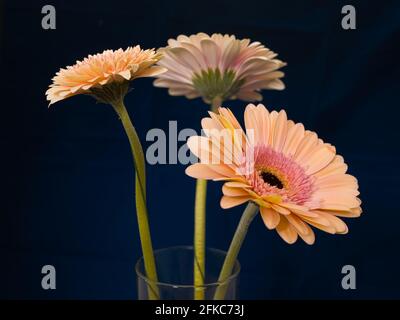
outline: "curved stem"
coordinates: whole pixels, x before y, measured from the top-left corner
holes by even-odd
[[[224,282],[232,273],[233,268],[249,227],[252,221],[258,212],[259,208],[255,203],[249,202],[244,212],[243,213],[231,243],[227,254],[225,258],[223,266],[219,276],[218,281],[220,283]],[[223,300],[226,292],[228,283],[226,284],[218,286],[214,296],[214,300]]]
[[[123,102],[123,98],[112,103],[112,105],[120,118],[129,140],[133,156],[135,171],[135,197],[138,225],[140,238],[144,261],[145,269],[148,278],[152,281],[157,282],[157,275],[149,225],[146,201],[146,186],[145,163],[145,159],[142,146],[138,136]],[[157,287],[153,285],[149,285],[149,299],[153,300],[158,298],[159,296]]]
[[[206,222],[206,203],[207,185],[207,181],[199,178],[196,182],[195,204],[194,235],[194,281],[195,289],[194,296],[195,300],[204,300],[204,289],[203,287],[205,279],[205,262]],[[221,105],[222,99],[216,96],[211,103],[211,111],[217,112],[217,108]]]

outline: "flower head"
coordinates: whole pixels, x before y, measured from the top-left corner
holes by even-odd
[[[285,76],[283,72],[277,70],[287,64],[275,58],[277,54],[257,42],[252,42],[248,39],[240,40],[231,35],[214,34],[210,36],[204,33],[199,34],[188,36],[181,35],[176,39],[169,39],[167,47],[162,49],[164,56],[158,64],[169,69],[166,73],[158,75],[154,83],[155,86],[169,88],[169,95],[183,95],[189,98],[201,97],[208,103],[217,98],[223,101],[230,99],[239,99],[247,101],[261,101],[263,96],[258,92],[262,89],[273,89],[280,90],[284,89],[284,83],[279,79]]]
[[[142,50],[139,45],[134,47],[130,47],[125,50],[121,49],[115,50],[106,50],[102,53],[94,55],[90,55],[82,61],[77,61],[75,65],[60,70],[53,79],[53,81],[46,93],[47,97],[51,104],[75,95],[82,94],[87,94],[94,95],[100,102],[110,102],[106,100],[116,98],[112,95],[118,95],[125,94],[129,86],[129,82],[136,78],[143,77],[151,77],[166,71],[165,68],[153,65],[160,60],[161,54],[152,49],[148,50]]]
[[[275,229],[286,242],[294,243],[299,236],[310,245],[316,240],[310,225],[332,234],[343,234],[348,232],[347,226],[339,217],[358,217],[361,213],[357,179],[346,173],[347,167],[342,157],[336,154],[335,148],[319,139],[316,133],[304,129],[303,125],[287,119],[285,111],[268,111],[261,103],[257,106],[250,104],[245,109],[245,132],[229,109],[219,107],[219,114],[210,112],[211,117],[202,119],[202,126],[207,136],[196,136],[189,138],[188,145],[191,151],[200,158],[200,162],[192,165],[185,170],[188,175],[197,178],[224,181],[221,203],[222,208],[230,208],[251,201],[259,205],[261,217],[268,229]]]

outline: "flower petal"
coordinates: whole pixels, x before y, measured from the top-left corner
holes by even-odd
[[[298,237],[298,234],[295,229],[288,221],[284,216],[280,216],[280,221],[276,228],[277,231],[279,235],[283,240],[289,244],[291,244],[295,243]]]
[[[207,179],[207,180],[219,178],[225,178],[225,176],[218,172],[213,170],[212,169],[211,165],[209,165],[198,163],[196,163],[186,168],[185,173],[189,176],[199,179]]]
[[[209,39],[204,39],[199,42],[203,51],[203,55],[207,63],[208,68],[212,68],[213,69],[217,67],[218,66],[220,53],[218,47],[213,40]]]
[[[250,200],[250,198],[251,197],[247,196],[234,197],[222,196],[220,204],[223,209],[233,208],[232,207],[240,205]]]
[[[267,228],[271,230],[275,228],[276,228],[280,221],[280,215],[274,210],[270,208],[260,207],[260,213],[263,220]]]

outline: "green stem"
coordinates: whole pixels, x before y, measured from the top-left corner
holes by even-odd
[[[146,186],[145,163],[145,159],[142,146],[138,136],[123,102],[122,97],[121,99],[113,102],[112,105],[120,118],[129,140],[133,156],[135,171],[135,191],[136,208],[139,232],[146,274],[149,280],[156,283],[158,281],[150,231],[148,219],[148,215],[146,203]],[[158,288],[154,285],[149,285],[149,299],[153,300],[159,298]]]
[[[207,180],[199,179],[196,182],[195,207],[195,212],[194,251],[195,255],[194,268],[195,300],[204,300],[204,288],[203,288],[205,276],[205,236],[206,214],[206,202],[207,184]]]
[[[217,112],[219,107],[221,107],[221,106],[223,102],[223,100],[218,96],[214,98],[211,103],[211,111],[213,112]]]
[[[195,300],[204,300],[205,296],[204,295],[205,267],[205,245],[206,231],[205,233],[206,225],[206,203],[207,185],[207,181],[199,178],[196,183],[195,205],[194,238],[194,283],[195,287],[194,296]],[[217,97],[212,100],[211,109],[215,113],[222,102],[221,98]]]
[[[259,208],[255,203],[249,202],[244,212],[243,213],[231,243],[218,279],[218,283],[222,283],[227,280],[232,273],[233,268],[249,227],[252,221],[258,212]],[[227,288],[228,283],[224,283],[226,284],[219,285],[216,291],[214,296],[214,300],[223,300],[225,296]]]

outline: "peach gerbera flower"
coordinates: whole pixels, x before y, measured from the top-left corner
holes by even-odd
[[[167,72],[158,76],[154,83],[155,86],[169,88],[169,94],[174,96],[183,95],[189,98],[202,97],[207,103],[211,103],[213,99],[218,98],[223,101],[236,98],[247,101],[262,100],[262,96],[258,91],[265,89],[273,89],[280,90],[284,89],[284,83],[279,79],[285,76],[283,72],[277,70],[287,64],[275,58],[277,54],[257,42],[252,42],[248,39],[239,40],[233,35],[214,34],[210,36],[204,33],[189,36],[181,35],[176,39],[169,39],[167,48],[161,48],[165,56],[157,64],[167,68]]]
[[[163,67],[153,65],[161,58],[162,54],[158,53],[153,49],[143,51],[138,45],[125,50],[119,49],[115,51],[106,49],[102,54],[90,55],[82,61],[77,61],[75,65],[60,70],[53,79],[53,83],[47,91],[46,95],[51,104],[78,94],[87,94],[93,96],[97,101],[111,105],[118,115],[124,128],[130,143],[135,171],[135,190],[136,212],[146,274],[150,280],[157,282],[157,274],[151,239],[147,212],[145,162],[143,149],[138,135],[124,104],[124,98],[129,89],[130,81],[137,78],[154,76],[166,71]],[[158,288],[149,283],[148,290],[149,299],[155,299],[159,297]]]
[[[109,103],[108,99],[112,98],[114,91],[119,89],[128,90],[129,82],[136,78],[145,77],[151,77],[166,71],[163,67],[153,65],[160,60],[161,54],[156,52],[154,49],[142,50],[139,45],[134,47],[130,47],[125,50],[121,49],[115,50],[106,50],[102,53],[94,55],[90,55],[82,61],[77,61],[75,65],[60,70],[52,80],[53,81],[46,93],[47,97],[51,104],[78,94],[85,94],[94,95],[99,101]],[[105,92],[104,87],[111,89],[111,92]]]
[[[205,137],[195,136],[188,139],[188,147],[200,159],[200,163],[193,164],[185,170],[188,175],[196,178],[226,181],[222,189],[221,207],[228,208],[250,201],[258,204],[263,221],[268,229],[275,229],[286,242],[294,243],[299,236],[308,244],[314,243],[315,237],[310,225],[332,234],[343,234],[348,232],[347,226],[339,217],[359,217],[361,212],[357,179],[346,173],[347,167],[342,157],[336,154],[335,148],[319,139],[316,133],[304,129],[303,125],[287,119],[285,111],[268,111],[261,103],[257,106],[250,104],[245,109],[245,132],[229,109],[219,107],[219,114],[210,112],[211,117],[202,119],[202,126],[205,132]],[[228,152],[232,161],[224,160]],[[228,141],[233,141],[232,148],[228,148]],[[216,157],[221,160],[215,162]]]

